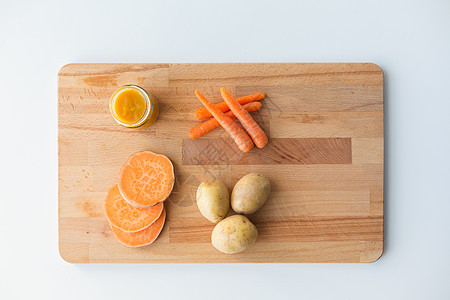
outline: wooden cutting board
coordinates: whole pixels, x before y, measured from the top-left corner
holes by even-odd
[[[383,140],[383,74],[379,67],[371,63],[277,64],[72,64],[64,66],[58,74],[59,154],[59,246],[61,255],[65,260],[75,263],[229,263],[266,262],[373,262],[381,256],[383,249]],[[174,164],[177,182],[170,197],[166,202],[167,214],[166,224],[155,244],[140,248],[129,248],[119,243],[114,237],[103,212],[103,203],[107,190],[116,182],[119,170],[132,153],[147,150],[167,155]],[[196,188],[201,181],[213,178],[222,180],[231,190],[239,178],[252,171],[267,175],[273,186],[270,198],[262,209],[249,217],[259,230],[258,242],[245,251],[234,255],[221,254],[210,244],[210,237],[214,225],[202,217],[195,203]],[[186,132],[198,123],[193,116],[193,110],[201,105],[192,92],[197,89],[213,102],[221,101],[219,87],[225,87],[237,97],[262,91],[266,93],[261,111],[252,114],[269,136],[271,143],[264,149],[254,149],[246,154],[241,154],[220,127],[197,140],[190,140]],[[117,88],[127,84],[136,84],[148,90],[159,101],[160,114],[156,123],[148,129],[128,129],[117,125],[110,115],[108,105],[110,96]]]

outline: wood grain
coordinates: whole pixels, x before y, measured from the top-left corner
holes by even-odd
[[[271,138],[267,146],[262,149],[256,148],[249,152],[245,153],[240,152],[235,146],[232,140],[228,138],[220,139],[183,139],[182,161],[184,165],[248,165],[309,164],[352,164],[352,147],[350,138],[310,138],[302,139],[280,138]]]
[[[296,216],[272,217],[257,215],[249,218],[257,226],[259,235],[258,240],[262,242],[272,243],[279,242],[300,242],[323,241],[350,241],[354,240],[358,241],[368,239],[374,241],[382,241],[382,216],[345,216],[341,217],[333,216]],[[203,221],[203,217],[188,218],[178,218],[172,222],[169,234],[169,239],[171,243],[209,243],[211,234],[211,226],[207,221]],[[353,226],[356,222],[360,226]]]
[[[375,64],[354,63],[334,64],[275,64],[73,64],[63,67],[58,74],[59,182],[59,251],[65,260],[75,263],[232,263],[267,262],[374,262],[383,252],[383,176],[384,172],[383,73]],[[109,187],[116,182],[119,169],[132,153],[149,150],[167,155],[174,163],[176,181],[172,194],[166,202],[167,216],[166,225],[157,241],[149,246],[136,249],[123,246],[113,236],[103,211],[103,201]],[[220,179],[231,189],[240,177],[250,172],[259,172],[266,175],[272,183],[271,197],[261,210],[248,217],[259,227],[258,243],[241,253],[232,256],[220,253],[210,244],[210,235],[214,226],[201,216],[195,202],[196,189],[201,180]],[[200,105],[193,92],[196,88],[213,102],[221,102],[219,88],[223,86],[237,96],[259,92],[266,92],[262,110],[252,114],[271,139],[265,149],[255,149],[244,155],[237,150],[224,131],[219,128],[196,140],[188,140],[187,131],[197,124],[192,111]],[[113,91],[124,84],[137,84],[149,91],[159,101],[160,113],[157,123],[145,130],[123,128],[115,123],[109,113],[108,102]]]

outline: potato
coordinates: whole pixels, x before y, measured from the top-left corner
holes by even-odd
[[[271,188],[271,185],[268,179],[263,175],[255,173],[250,173],[241,178],[236,184],[233,189],[231,196],[231,205],[234,211],[241,214],[251,214],[255,212],[261,208],[267,200],[269,196]]]
[[[213,181],[205,181],[200,184],[197,190],[196,198],[198,207],[203,216],[210,221],[214,223],[218,223],[225,218],[229,210],[230,206],[229,192],[226,186],[220,181],[215,180]]]
[[[213,246],[220,251],[227,254],[231,254],[241,252],[256,241],[258,234],[256,226],[250,222],[250,221],[247,217],[240,215],[233,215],[223,220],[216,225],[211,236]]]

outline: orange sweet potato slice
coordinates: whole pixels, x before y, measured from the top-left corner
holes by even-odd
[[[123,244],[127,246],[134,247],[138,247],[148,245],[154,242],[162,231],[165,221],[166,213],[164,208],[161,215],[153,224],[146,228],[140,231],[134,232],[125,232],[111,224],[112,231],[117,239]]]
[[[144,151],[132,155],[121,169],[119,174],[118,183],[118,187],[121,194],[126,201],[134,206],[143,207],[148,207],[164,201],[168,197],[172,190],[175,178],[173,165],[169,159],[165,156],[148,151]]]
[[[105,214],[110,223],[121,230],[129,232],[136,232],[145,229],[157,220],[163,211],[163,202],[154,206],[146,208],[139,208],[131,205],[123,199],[119,191],[117,183],[109,189],[104,204]]]

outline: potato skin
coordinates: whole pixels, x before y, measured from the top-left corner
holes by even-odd
[[[213,246],[218,250],[226,254],[232,254],[240,252],[244,250],[256,241],[258,234],[256,226],[250,222],[250,221],[247,217],[240,215],[233,215],[223,220],[216,225],[211,236]]]
[[[213,181],[205,181],[200,184],[197,190],[196,197],[197,201],[197,205],[200,211],[205,218],[214,223],[218,223],[225,218],[229,210],[230,206],[229,192],[226,186],[220,181],[215,180]]]
[[[249,173],[240,179],[236,184],[233,189],[231,196],[231,205],[234,211],[240,214],[251,214],[255,212],[261,208],[267,200],[269,196],[271,189],[271,185],[268,179],[263,175],[255,173]]]

